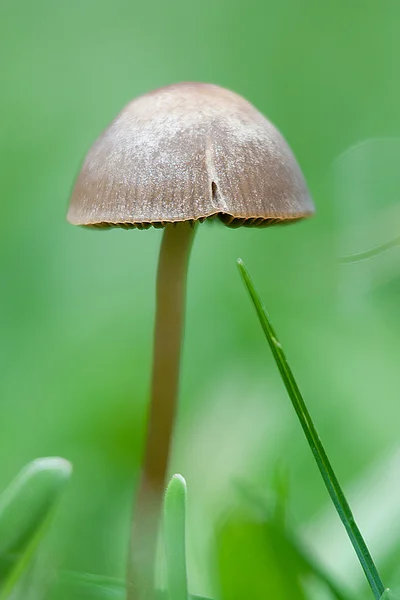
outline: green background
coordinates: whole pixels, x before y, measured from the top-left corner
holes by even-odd
[[[60,455],[74,462],[74,476],[43,550],[37,596],[31,598],[114,598],[105,586],[79,584],[77,572],[120,578],[124,576],[131,510],[148,397],[157,255],[160,231],[87,231],[65,223],[69,195],[82,159],[95,138],[130,99],[153,88],[187,79],[217,83],[244,95],[279,127],[293,148],[309,184],[318,211],[314,219],[288,228],[230,230],[214,222],[199,227],[192,253],[188,285],[187,318],[179,414],[171,472],[183,472],[189,484],[189,575],[191,592],[229,599],[301,597],[296,577],[298,565],[260,523],[264,520],[244,497],[243,486],[268,510],[274,503],[277,464],[289,473],[289,526],[340,584],[362,597],[369,597],[361,572],[329,501],[237,272],[235,258],[243,257],[266,303],[326,447],[388,585],[400,587],[400,469],[399,446],[400,252],[395,248],[368,261],[341,265],[340,256],[369,249],[398,235],[400,134],[400,5],[397,1],[237,0],[151,2],[113,0],[0,0],[0,288],[0,484],[3,488],[26,462],[39,456]],[[322,598],[322,593],[307,576],[307,598]]]

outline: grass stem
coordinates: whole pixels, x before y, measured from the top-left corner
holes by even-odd
[[[284,383],[307,440],[330,496],[349,537],[366,576],[368,582],[376,600],[380,599],[385,590],[375,564],[356,522],[346,498],[335,474],[294,377],[286,359],[282,346],[269,319],[267,312],[243,262],[240,258],[238,264],[240,273],[254,305],[261,325],[265,334]]]

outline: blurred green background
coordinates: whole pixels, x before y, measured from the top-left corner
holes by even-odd
[[[1,184],[0,409],[0,484],[3,488],[24,464],[37,456],[58,455],[73,461],[74,476],[37,565],[37,598],[113,598],[111,590],[79,583],[78,573],[124,578],[132,496],[136,483],[148,394],[159,231],[88,231],[67,225],[65,215],[70,192],[82,159],[94,139],[130,99],[153,88],[187,79],[221,84],[245,96],[277,125],[292,146],[305,174],[317,207],[315,219],[287,228],[229,230],[214,222],[199,227],[192,254],[188,286],[187,319],[179,416],[171,472],[183,472],[189,484],[189,575],[191,592],[227,599],[301,597],[288,563],[241,491],[245,485],[267,510],[274,504],[276,464],[289,472],[288,512],[291,530],[335,579],[359,597],[370,597],[363,576],[324,489],[236,269],[236,257],[244,258],[266,303],[338,475],[346,490],[387,585],[400,588],[400,437],[399,436],[400,252],[395,248],[368,261],[341,265],[339,257],[368,249],[399,235],[400,133],[400,4],[395,1],[240,0],[164,1],[112,0],[0,0],[0,180]],[[325,597],[306,576],[307,598]]]

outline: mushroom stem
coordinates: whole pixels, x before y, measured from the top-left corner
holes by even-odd
[[[142,600],[152,596],[154,585],[154,572],[159,521],[161,512],[177,403],[181,352],[185,307],[185,293],[188,261],[195,230],[193,222],[183,222],[175,224],[166,224],[160,251],[157,279],[155,328],[154,333],[153,366],[151,389],[151,398],[142,468],[133,516],[128,574],[127,600]]]

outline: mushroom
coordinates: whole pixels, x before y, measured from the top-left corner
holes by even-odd
[[[237,94],[215,85],[199,83],[184,83],[165,87],[146,94],[128,104],[94,144],[88,153],[74,188],[67,218],[72,224],[101,228],[116,227],[146,229],[151,226],[164,228],[157,277],[157,295],[151,397],[144,456],[134,514],[131,544],[130,598],[138,597],[136,587],[146,564],[154,565],[158,520],[161,507],[176,410],[184,314],[187,265],[197,222],[214,217],[231,227],[248,226],[264,226],[298,220],[311,215],[314,209],[304,178],[286,141],[273,125],[247,101]],[[149,573],[146,586],[151,585]]]

